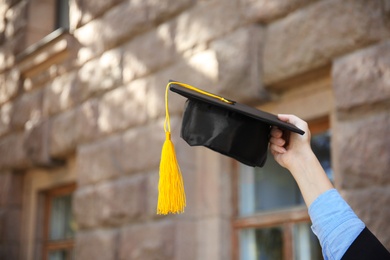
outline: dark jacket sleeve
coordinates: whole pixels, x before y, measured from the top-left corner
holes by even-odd
[[[381,243],[370,231],[366,226],[363,230],[347,250],[341,260],[364,260],[368,259],[383,260],[390,260],[390,253]]]

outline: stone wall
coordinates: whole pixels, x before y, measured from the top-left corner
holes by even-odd
[[[389,177],[390,149],[388,134],[390,129],[389,108],[390,4],[385,0],[220,0],[100,1],[70,0],[70,30],[53,34],[31,49],[24,45],[29,23],[28,1],[8,0],[0,5],[0,92],[0,227],[0,258],[13,255],[21,242],[6,230],[18,224],[8,222],[21,212],[21,199],[13,202],[7,198],[22,196],[21,187],[23,172],[35,168],[51,169],[65,165],[70,157],[76,157],[75,168],[78,186],[74,198],[74,211],[78,228],[75,246],[75,259],[229,259],[231,255],[231,170],[229,160],[214,153],[188,147],[178,136],[184,100],[176,95],[169,95],[173,134],[187,189],[188,206],[185,215],[164,217],[156,216],[158,169],[161,147],[165,137],[163,132],[165,83],[170,79],[186,82],[246,103],[259,104],[312,78],[329,74],[330,68],[334,94],[334,111],[332,115],[333,159],[337,186],[359,215],[386,246],[390,247]]]

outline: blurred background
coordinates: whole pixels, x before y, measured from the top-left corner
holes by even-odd
[[[312,146],[331,180],[359,216],[389,250],[390,242],[390,2],[386,0],[66,0],[2,0],[0,4],[0,259],[10,260],[25,259],[105,259],[244,259],[322,259],[320,247],[310,228],[311,223],[298,188],[290,174],[277,165],[270,155],[264,168],[251,168],[202,147],[189,147],[180,137],[181,116],[185,100],[174,93],[169,94],[173,140],[184,178],[188,207],[183,215],[156,216],[158,172],[161,149],[164,139],[164,91],[169,79],[177,80],[272,113],[292,113],[308,121],[313,135]]]

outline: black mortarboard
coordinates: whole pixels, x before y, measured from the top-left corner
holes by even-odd
[[[181,136],[190,146],[205,146],[215,151],[233,158],[249,166],[257,166],[262,167],[266,161],[269,138],[269,134],[271,126],[276,126],[281,129],[303,134],[305,132],[291,124],[279,120],[277,116],[231,100],[203,91],[179,82],[170,81],[170,90],[188,98],[183,116],[181,132]]]
[[[171,140],[170,127],[170,120],[168,108],[168,89],[181,95],[188,98],[183,116],[181,132],[181,136],[190,146],[204,146],[235,159],[245,164],[252,166],[263,166],[266,161],[270,130],[272,125],[282,129],[302,134],[305,133],[293,125],[289,124],[278,119],[277,116],[213,94],[196,88],[184,83],[174,81],[170,81],[166,87],[165,98],[166,117],[165,119],[164,128],[166,135],[166,139],[163,145],[160,164],[158,191],[159,191],[157,209],[157,214],[182,213],[186,205],[186,199],[181,171],[176,158],[175,148]]]

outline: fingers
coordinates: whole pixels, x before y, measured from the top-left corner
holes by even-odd
[[[275,127],[274,126],[271,130],[270,135],[273,137],[277,138],[281,138],[283,134],[283,131]]]
[[[275,127],[273,127],[270,134],[271,136],[269,141],[270,143],[270,147],[269,145],[272,154],[274,155],[287,152],[286,151],[286,150],[284,147],[284,146],[286,142],[282,137],[283,136],[283,132],[279,129]]]
[[[279,154],[283,154],[287,152],[287,150],[282,146],[281,146],[271,143],[270,146],[271,153],[274,155]]]
[[[278,118],[283,121],[289,123],[290,123],[305,131],[308,127],[307,123],[305,121],[294,115],[282,114],[278,114]]]

